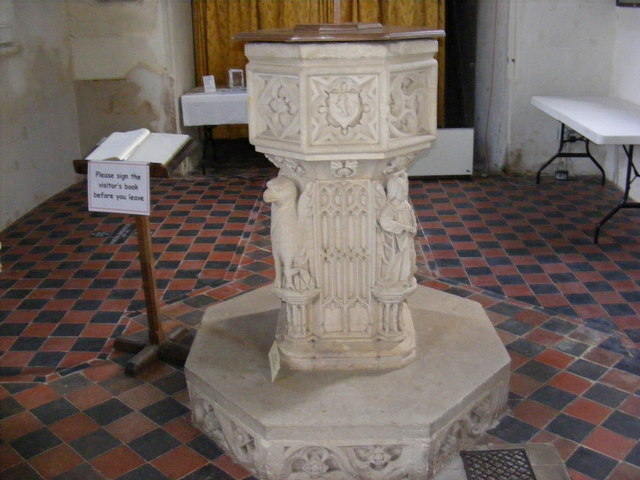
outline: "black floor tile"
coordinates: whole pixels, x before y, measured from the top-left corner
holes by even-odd
[[[207,465],[192,473],[183,478],[182,480],[235,480],[230,475],[219,469],[213,465]]]
[[[169,397],[146,407],[141,410],[142,413],[153,421],[160,425],[162,425],[176,418],[189,413],[190,410],[173,398]]]
[[[23,406],[11,397],[8,397],[0,400],[0,420],[11,416],[24,410]]]
[[[494,429],[489,430],[489,433],[501,439],[510,443],[526,443],[538,433],[538,429],[528,424],[508,415],[506,415]]]
[[[634,417],[619,411],[615,411],[603,422],[603,426],[616,433],[637,441],[640,437],[640,418]]]
[[[545,384],[549,380],[560,371],[553,367],[534,360],[532,360],[519,367],[516,372],[530,377]]]
[[[118,399],[113,398],[98,405],[96,405],[86,410],[85,413],[97,423],[102,426],[107,425],[127,415],[133,411],[131,408]]]
[[[78,408],[64,398],[61,398],[47,403],[31,410],[31,411],[43,424],[48,425],[63,419],[78,412]]]
[[[170,480],[166,476],[149,464],[145,464],[126,474],[117,478],[117,480]]]
[[[178,440],[163,430],[158,428],[136,439],[129,443],[129,446],[143,458],[148,461],[149,461],[177,447],[180,443]]]
[[[545,385],[533,393],[530,397],[531,399],[548,406],[559,411],[563,409],[576,398],[576,395],[554,387],[553,386]]]
[[[212,460],[224,453],[214,441],[204,435],[199,435],[188,443],[187,445],[207,459]]]
[[[579,447],[573,455],[568,460],[566,464],[568,467],[573,469],[597,480],[605,480],[609,474],[617,464],[617,462],[609,457],[605,456],[587,448]]]
[[[599,383],[595,383],[588,391],[583,394],[584,397],[593,400],[610,407],[615,408],[621,404],[629,395],[625,392]]]
[[[24,459],[29,459],[54,447],[63,444],[61,440],[46,428],[41,428],[41,429],[31,432],[11,442],[10,444]]]
[[[567,368],[567,371],[583,377],[587,378],[591,380],[596,380],[600,378],[607,370],[607,368],[588,361],[581,359],[579,359],[576,361]]]
[[[90,460],[122,444],[121,442],[103,429],[99,429],[75,440],[68,444],[73,448],[86,460]]]
[[[42,480],[42,478],[31,466],[26,463],[21,463],[17,465],[6,470],[2,471],[2,480]]]
[[[546,430],[578,443],[581,443],[593,429],[595,425],[565,414],[560,414],[547,425]]]

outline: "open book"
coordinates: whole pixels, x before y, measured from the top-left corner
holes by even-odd
[[[176,155],[189,140],[189,136],[181,134],[152,133],[146,128],[125,132],[114,132],[104,140],[87,156],[85,160],[125,160],[133,162],[166,164]]]
[[[145,128],[126,132],[115,132],[110,135],[92,152],[87,156],[87,160],[127,160],[138,146],[149,136],[151,132]]]

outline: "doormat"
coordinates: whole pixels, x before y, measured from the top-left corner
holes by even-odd
[[[504,479],[515,480],[537,480],[525,450],[523,449],[503,449],[499,450],[473,450],[459,452],[463,462],[467,480],[500,480]]]

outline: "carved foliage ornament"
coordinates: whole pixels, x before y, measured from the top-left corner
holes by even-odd
[[[396,445],[374,445],[370,446],[340,447],[309,446],[292,451],[286,460],[284,476],[287,480],[354,480],[358,479],[375,480],[403,480],[407,478],[407,468],[402,459],[403,447]]]
[[[328,480],[356,480],[351,476],[344,472],[344,463],[336,453],[326,448],[317,446],[312,446],[303,448],[294,452],[287,461],[287,468],[290,474],[285,478],[288,480],[313,480],[317,479]]]
[[[258,117],[256,124],[258,136],[290,141],[298,141],[300,135],[299,92],[298,78],[294,76],[259,74],[255,74],[254,81],[257,92],[256,112]]]

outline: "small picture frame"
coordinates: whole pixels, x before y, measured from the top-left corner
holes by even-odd
[[[212,93],[216,92],[216,87],[215,78],[212,74],[207,76],[203,76],[203,80],[204,92],[207,93]]]
[[[228,83],[230,88],[245,88],[244,71],[241,69],[229,69],[228,74]]]

